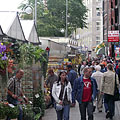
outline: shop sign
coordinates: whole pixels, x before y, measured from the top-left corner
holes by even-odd
[[[119,31],[117,30],[115,31],[108,31],[108,42],[119,42]]]

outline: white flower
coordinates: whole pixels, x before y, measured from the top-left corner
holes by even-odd
[[[29,101],[30,104],[33,104],[31,103],[33,102]]]
[[[36,94],[35,97],[38,98],[39,98],[39,94]]]
[[[12,108],[16,107],[12,104],[7,104]]]

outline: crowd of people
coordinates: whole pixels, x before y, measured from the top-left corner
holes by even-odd
[[[78,101],[81,118],[81,120],[86,120],[86,119],[88,115],[88,120],[94,120],[94,114],[93,114],[95,110],[99,112],[103,112],[103,107],[104,105],[106,115],[106,119],[108,119],[112,120],[115,114],[115,102],[114,97],[115,85],[119,90],[120,74],[120,62],[115,60],[108,57],[101,59],[95,58],[91,60],[86,60],[82,61],[78,68],[78,71],[75,71],[72,67],[72,65],[67,65],[67,71],[62,71],[57,75],[56,76],[52,68],[48,72],[49,76],[46,80],[46,83],[47,87],[50,83],[51,101],[51,102],[48,108],[52,105],[55,108],[57,116],[57,120],[69,120],[70,108],[71,107],[75,107],[76,101],[77,103]]]

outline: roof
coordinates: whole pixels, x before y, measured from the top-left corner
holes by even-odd
[[[0,27],[0,36],[4,34],[3,33],[1,26]]]
[[[14,11],[0,11],[0,24],[2,28],[4,34],[5,34],[9,37],[16,39],[25,41],[25,37],[22,29],[18,15],[18,13]]]
[[[26,40],[33,43],[39,43],[39,39],[37,35],[37,31],[33,20],[20,20],[23,30],[23,31],[25,35]]]

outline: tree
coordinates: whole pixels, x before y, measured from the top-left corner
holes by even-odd
[[[66,0],[47,0],[47,6],[44,4],[42,0],[38,0],[39,4],[37,6],[37,11],[38,9],[37,16],[37,27],[38,35],[41,36],[64,36],[64,33],[61,32],[61,29],[64,29],[65,31],[66,23]],[[76,28],[81,28],[86,27],[86,23],[85,21],[87,17],[86,12],[87,14],[87,10],[86,8],[83,4],[82,0],[68,0],[68,35],[70,35],[72,31],[76,30]],[[31,4],[34,8],[34,1],[36,0],[26,0],[29,2],[26,4]],[[24,18],[28,18],[28,15],[24,15]],[[23,6],[25,6],[25,4],[23,5],[22,3],[21,8],[23,8]]]

